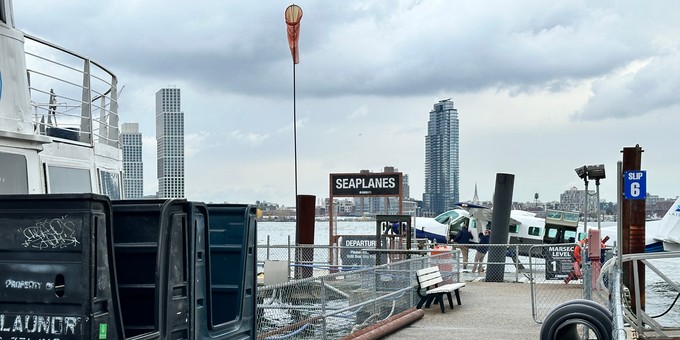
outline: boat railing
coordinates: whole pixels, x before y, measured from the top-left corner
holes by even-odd
[[[614,277],[609,280],[615,282],[610,293],[615,325],[614,331],[620,333],[624,323],[630,326],[638,335],[646,336],[652,333],[657,337],[680,336],[680,328],[676,316],[671,315],[669,320],[676,320],[673,324],[663,325],[657,320],[673,309],[680,296],[680,285],[668,276],[659,264],[665,263],[665,267],[676,267],[670,263],[675,263],[680,256],[680,252],[670,252],[626,254],[621,256],[622,263],[620,267],[615,256],[603,266],[601,275],[598,279],[598,284],[600,288],[604,287],[603,278],[608,275],[613,273]],[[621,284],[622,270],[629,263],[632,271],[633,287],[626,287]],[[668,301],[674,301],[665,311],[655,316],[650,315],[652,311],[651,305],[665,309]],[[625,339],[625,335],[619,335],[618,339]],[[640,270],[645,270],[645,275],[641,275]],[[651,300],[652,294],[657,301]],[[643,304],[637,303],[643,300]],[[646,278],[643,282],[642,277]]]
[[[119,148],[118,90],[116,76],[100,64],[72,51],[25,33],[25,51],[28,79],[35,133],[53,137],[57,140],[83,144],[93,147],[98,144],[105,144]]]

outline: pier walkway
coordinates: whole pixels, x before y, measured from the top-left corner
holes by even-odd
[[[441,313],[439,307],[435,305],[425,309],[424,317],[410,325],[384,338],[389,340],[414,339],[428,340],[441,339],[513,339],[522,340],[539,338],[541,325],[535,322],[532,316],[530,283],[466,282],[466,287],[461,289],[461,306],[455,305],[454,310],[450,310],[446,301],[446,313]]]

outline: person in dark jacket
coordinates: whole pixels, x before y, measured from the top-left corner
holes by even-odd
[[[463,261],[463,268],[467,270],[468,257],[468,253],[469,249],[467,245],[473,237],[471,233],[468,230],[468,228],[465,224],[458,233],[454,239],[453,242],[462,245],[459,247],[462,253]]]
[[[481,273],[485,271],[483,263],[486,254],[488,250],[488,246],[479,246],[476,248],[476,252],[472,271],[474,274],[477,270]],[[479,236],[479,245],[485,244],[489,245],[490,234],[490,230],[486,229],[483,233],[479,233],[478,238]]]

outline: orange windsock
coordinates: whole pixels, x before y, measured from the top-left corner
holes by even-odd
[[[303,15],[302,9],[298,6],[293,4],[287,7],[284,14],[287,27],[287,36],[294,64],[299,64],[299,52],[298,45],[300,30],[300,21]]]

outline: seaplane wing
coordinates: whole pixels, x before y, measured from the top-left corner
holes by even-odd
[[[456,204],[470,213],[470,216],[482,221],[492,221],[492,209],[486,206],[478,205],[471,203],[461,202]],[[523,223],[519,220],[517,218],[522,216],[533,217],[535,216],[535,214],[528,212],[517,210],[512,210],[511,213],[509,224],[514,225],[518,225]]]

